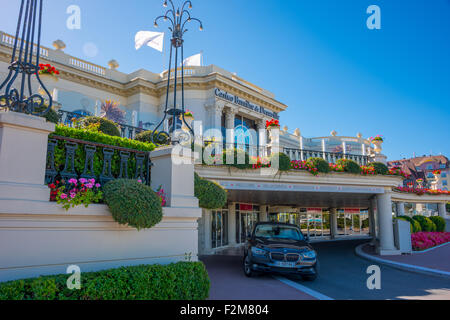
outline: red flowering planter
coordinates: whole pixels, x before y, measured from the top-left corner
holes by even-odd
[[[412,245],[414,251],[422,251],[450,242],[450,232],[419,232],[411,235]]]

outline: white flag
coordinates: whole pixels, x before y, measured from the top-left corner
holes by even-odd
[[[136,50],[140,49],[142,46],[146,45],[155,49],[163,53],[164,33],[147,31],[140,31],[136,34],[135,39],[135,46]]]
[[[187,58],[183,61],[183,65],[186,66],[201,66],[202,64],[202,53],[198,53],[200,54],[197,54]]]

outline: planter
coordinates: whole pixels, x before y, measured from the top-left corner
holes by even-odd
[[[375,146],[374,151],[377,153],[381,153],[382,149],[382,147],[383,141],[379,140],[373,140],[372,143]]]
[[[188,127],[188,126],[192,128],[192,124],[194,120],[194,118],[189,116],[184,118],[185,121],[183,121],[183,117],[181,116],[180,115],[180,119],[182,122],[182,129],[183,131],[188,132],[190,131]]]
[[[54,75],[46,73],[42,73],[44,74],[39,74],[39,78],[44,82],[49,83],[54,83],[58,82],[58,78]]]

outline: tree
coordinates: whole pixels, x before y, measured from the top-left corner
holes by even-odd
[[[120,109],[117,102],[110,100],[105,100],[107,101],[103,102],[101,107],[102,113],[102,118],[105,118],[117,123],[124,123],[125,121],[125,112]]]

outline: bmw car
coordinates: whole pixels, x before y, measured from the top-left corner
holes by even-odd
[[[295,225],[269,222],[255,224],[252,234],[248,234],[248,240],[245,247],[244,254],[244,272],[247,277],[251,277],[260,273],[268,272],[299,275],[306,280],[314,280],[318,277],[319,265],[316,251],[310,245],[308,239],[302,233],[299,227]]]

